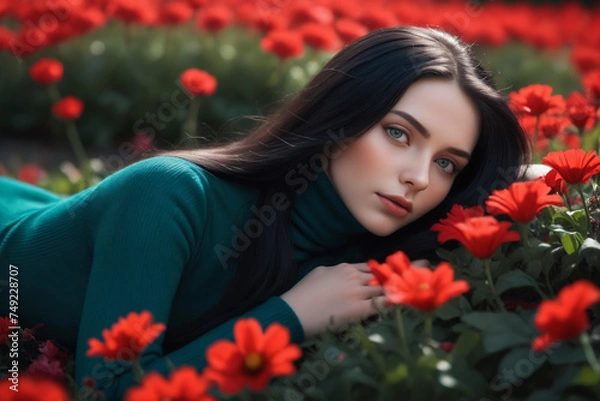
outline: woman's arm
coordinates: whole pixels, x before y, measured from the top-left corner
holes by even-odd
[[[106,179],[90,195],[81,213],[86,216],[88,226],[94,228],[90,241],[92,249],[92,263],[78,335],[76,359],[76,382],[80,384],[86,376],[93,377],[108,399],[121,399],[127,388],[136,385],[132,372],[128,364],[105,361],[102,357],[86,357],[89,338],[96,338],[102,341],[102,332],[130,312],[150,311],[158,322],[168,324],[172,304],[185,266],[203,239],[203,228],[201,222],[206,221],[205,194],[198,176],[188,164],[149,162],[137,167],[132,166],[125,172]],[[170,371],[167,360],[178,366],[185,364],[194,366],[200,370],[206,365],[205,352],[207,347],[219,338],[233,338],[233,323],[238,319],[231,319],[178,350],[165,355],[162,348],[164,335],[160,336],[146,348],[141,357],[141,364],[144,372],[157,371],[167,376]],[[290,329],[293,341],[303,341],[302,328],[293,310],[280,297],[273,297],[243,315],[257,318],[264,327],[275,321],[285,325]]]

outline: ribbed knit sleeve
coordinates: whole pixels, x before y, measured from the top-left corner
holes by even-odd
[[[192,260],[202,260],[202,255],[195,255],[198,250],[213,248],[211,234],[204,226],[210,212],[207,207],[211,189],[200,169],[187,162],[168,159],[169,163],[150,160],[138,163],[114,174],[98,184],[85,201],[87,223],[93,230],[89,240],[93,254],[92,263],[78,335],[76,355],[76,380],[78,384],[87,376],[94,378],[108,400],[121,400],[127,388],[136,385],[129,365],[106,361],[101,358],[86,356],[89,338],[101,339],[102,331],[130,312],[152,311],[156,322],[167,323],[174,298],[178,289],[184,268]],[[218,339],[233,338],[233,324],[238,319],[231,319],[185,346],[165,356],[162,350],[163,334],[144,351],[141,361],[144,372],[157,371],[167,376],[170,371],[167,359],[176,366],[185,364],[195,366],[199,371],[206,365],[205,356],[206,348]],[[257,318],[264,327],[276,321],[290,328],[293,341],[300,342],[304,339],[303,330],[293,310],[280,297],[272,297],[243,316]],[[197,294],[197,298],[189,302],[203,302],[202,294]]]

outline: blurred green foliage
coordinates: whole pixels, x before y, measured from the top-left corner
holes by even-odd
[[[182,127],[187,115],[187,107],[178,106],[187,99],[178,80],[180,74],[189,67],[206,70],[218,79],[218,88],[214,95],[202,100],[197,135],[209,141],[226,140],[235,132],[245,132],[253,122],[238,118],[247,115],[264,115],[289,94],[301,88],[333,54],[307,48],[303,56],[283,63],[275,55],[264,52],[260,47],[260,34],[238,27],[229,29],[216,36],[201,33],[190,24],[162,29],[140,26],[127,26],[112,20],[107,26],[89,34],[44,50],[24,60],[17,60],[6,52],[0,54],[1,73],[0,78],[0,136],[27,138],[53,137],[56,142],[66,142],[63,123],[53,117],[50,111],[51,101],[46,89],[32,82],[28,75],[28,67],[42,57],[58,58],[65,65],[65,76],[58,84],[61,95],[79,96],[87,105],[77,124],[84,145],[105,148],[114,147],[132,138],[136,130],[152,129],[158,146],[167,147],[185,145]],[[507,93],[532,83],[549,83],[559,93],[565,94],[580,89],[579,78],[569,62],[567,48],[555,53],[542,52],[519,43],[511,43],[501,48],[476,48],[483,63],[494,75],[500,88]]]

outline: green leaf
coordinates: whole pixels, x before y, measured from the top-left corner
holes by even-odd
[[[402,363],[397,368],[392,371],[388,372],[386,376],[386,382],[391,383],[393,383],[405,380],[408,376],[409,370],[408,372],[408,367],[406,364]]]
[[[468,359],[470,355],[474,352],[481,342],[481,335],[476,331],[472,329],[467,329],[459,336],[450,355],[450,360],[463,359]]]
[[[508,290],[513,288],[526,287],[533,287],[539,291],[539,287],[536,280],[521,270],[514,270],[499,277],[496,283],[496,289],[500,294]]]
[[[541,389],[543,390],[538,390],[533,392],[526,400],[527,401],[562,401],[561,397],[551,390],[549,389]]]
[[[500,313],[488,312],[475,312],[463,316],[462,320],[480,330],[482,334],[484,346],[487,352],[492,353],[500,351],[504,349],[522,345],[526,345],[530,344],[533,337],[533,332],[523,319],[516,314],[505,312]]]
[[[578,345],[574,345],[566,342],[561,342],[563,343],[556,344],[544,351],[549,357],[549,362],[554,365],[559,365],[577,363],[586,363],[586,358],[582,347]]]
[[[568,255],[575,253],[580,247],[584,243],[583,238],[580,233],[576,232],[577,233],[559,233],[560,239],[563,246]]]
[[[598,375],[588,366],[584,366],[581,370],[579,374],[574,381],[573,384],[577,385],[590,386],[595,386],[600,384],[600,375]]]
[[[461,296],[450,300],[440,307],[436,312],[436,317],[437,317],[443,320],[448,320],[459,317],[465,313],[471,311],[470,305],[464,296]]]
[[[600,242],[597,241],[591,238],[586,238],[583,243],[579,249],[579,255],[586,260],[587,264],[591,266],[596,266],[596,267],[600,266]]]
[[[516,376],[519,381],[525,381],[547,361],[547,357],[538,353],[533,351],[529,345],[515,348],[511,350],[504,355],[498,366],[497,371],[500,372],[510,372],[510,376]]]
[[[589,223],[588,217],[583,209],[578,209],[580,210],[568,211],[566,212],[569,217],[571,217],[575,227],[580,234],[585,235],[587,234]]]

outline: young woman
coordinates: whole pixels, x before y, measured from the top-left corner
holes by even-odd
[[[450,35],[431,29],[404,27],[374,31],[341,50],[300,92],[280,107],[270,118],[239,142],[203,149],[162,152],[121,170],[92,187],[65,199],[7,178],[0,180],[0,263],[17,267],[19,283],[19,323],[23,326],[45,323],[39,334],[76,348],[76,380],[92,376],[110,399],[119,398],[134,379],[129,368],[85,356],[88,341],[131,311],[149,310],[168,330],[143,353],[142,364],[146,371],[168,372],[167,358],[176,365],[190,364],[203,369],[205,348],[219,338],[232,338],[232,325],[240,316],[255,317],[264,326],[276,321],[288,327],[295,343],[325,330],[333,319],[334,325],[371,316],[383,301],[383,290],[366,285],[372,276],[364,262],[402,249],[415,258],[433,257],[437,245],[428,228],[455,204],[472,205],[482,202],[493,189],[509,185],[527,162],[528,145],[519,124],[468,47]],[[3,313],[7,316],[7,295],[3,295]]]

